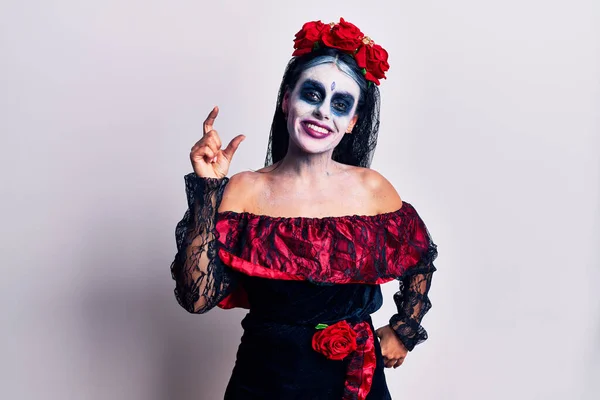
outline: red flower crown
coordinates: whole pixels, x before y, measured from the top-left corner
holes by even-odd
[[[389,68],[387,51],[379,45],[374,43],[372,39],[365,35],[354,25],[340,18],[340,23],[335,23],[325,24],[320,21],[313,21],[305,23],[300,31],[295,35],[293,56],[300,56],[306,54],[323,46],[338,49],[353,56],[359,68],[361,68],[365,79],[378,85],[380,84],[379,79],[385,79],[385,73]]]

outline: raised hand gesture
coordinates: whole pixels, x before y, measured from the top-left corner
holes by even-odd
[[[222,178],[227,175],[232,158],[240,143],[245,139],[245,135],[238,135],[231,140],[225,149],[221,150],[221,141],[216,130],[213,129],[213,125],[218,115],[219,110],[216,105],[208,116],[203,125],[204,136],[192,147],[190,154],[190,158],[195,174],[200,177],[209,178]]]

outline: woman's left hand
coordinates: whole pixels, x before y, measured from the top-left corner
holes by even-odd
[[[387,325],[376,330],[376,333],[380,341],[381,348],[384,359],[385,367],[390,368],[397,368],[402,364],[408,352],[408,351],[402,342],[390,326]]]

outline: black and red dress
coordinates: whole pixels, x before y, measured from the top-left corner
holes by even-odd
[[[431,306],[428,296],[437,250],[425,225],[411,204],[404,202],[399,210],[376,215],[311,218],[307,217],[274,217],[243,212],[217,211],[228,179],[202,178],[190,173],[185,178],[189,209],[175,231],[178,251],[171,268],[176,284],[175,295],[180,305],[191,313],[203,313],[217,306],[224,309],[242,307],[250,310],[242,321],[244,330],[232,375],[226,390],[225,399],[321,399],[335,400],[361,399],[374,400],[391,399],[385,380],[383,358],[370,316],[383,305],[380,284],[397,279],[401,289],[393,296],[399,312],[390,318],[390,325],[409,351],[428,337],[420,322]]]

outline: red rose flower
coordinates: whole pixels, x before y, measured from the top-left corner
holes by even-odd
[[[373,44],[372,46],[368,46],[367,53],[367,70],[371,72],[376,78],[380,79],[385,78],[385,73],[390,67],[387,61],[388,59],[388,55],[387,51],[377,44]]]
[[[367,54],[366,46],[367,48],[368,46],[364,44],[360,46],[358,50],[354,56],[356,62],[359,68],[366,68],[367,62],[366,60]]]
[[[359,28],[341,18],[340,17],[340,22],[334,26],[329,32],[325,32],[322,37],[323,43],[328,47],[334,48],[353,53],[360,45],[364,35]]]
[[[366,69],[365,78],[379,85],[379,79],[385,78],[385,73],[389,68],[387,51],[377,44],[372,43],[368,44],[363,44],[355,55],[355,59],[359,67]]]
[[[328,359],[335,360],[342,360],[354,351],[356,350],[357,346],[356,340],[357,334],[345,320],[342,320],[322,330],[318,330],[313,336],[312,341],[312,348],[316,351],[325,355]]]
[[[294,44],[294,48],[296,49],[292,55],[297,56],[311,52],[315,42],[318,42],[324,32],[330,30],[330,26],[319,21],[312,21],[304,24],[301,30],[295,35]]]

